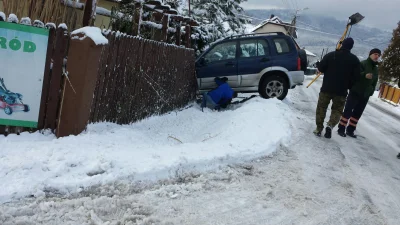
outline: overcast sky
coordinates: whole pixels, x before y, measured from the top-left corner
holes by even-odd
[[[400,20],[400,0],[247,0],[247,2],[242,4],[244,9],[259,9],[282,8],[297,8],[301,9],[307,7],[310,9],[302,12],[304,14],[308,13],[317,14],[321,14],[334,17],[340,20],[347,20],[349,16],[357,12],[361,13],[365,18],[361,23],[368,26],[375,27],[392,31]]]

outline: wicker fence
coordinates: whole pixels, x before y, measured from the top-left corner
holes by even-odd
[[[124,124],[133,122],[155,114],[161,114],[183,106],[194,99],[197,86],[195,75],[194,62],[195,58],[193,50],[144,39],[118,34],[113,32],[105,36],[109,39],[109,44],[103,47],[101,56],[97,82],[91,111],[90,122],[109,121]]]

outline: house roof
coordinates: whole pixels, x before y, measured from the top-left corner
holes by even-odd
[[[286,28],[287,28],[286,25],[292,25],[289,23],[283,22],[279,17],[275,16],[272,17],[272,18],[265,20],[255,27],[254,28],[252,31],[253,32],[263,27],[268,24],[272,24],[285,27]]]
[[[306,49],[304,49],[307,55],[310,56],[316,57],[316,55],[315,54],[311,52]]]

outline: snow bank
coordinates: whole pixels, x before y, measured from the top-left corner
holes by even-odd
[[[0,203],[16,198],[27,196],[42,196],[47,191],[65,194],[79,192],[90,186],[120,181],[156,180],[175,176],[176,171],[203,171],[216,168],[223,164],[239,162],[271,154],[278,145],[286,143],[290,135],[289,118],[293,116],[287,105],[277,100],[266,100],[257,97],[246,102],[239,106],[235,105],[236,109],[217,112],[205,109],[203,113],[197,105],[179,112],[175,112],[162,116],[155,116],[131,125],[118,125],[110,123],[91,124],[84,134],[57,139],[50,133],[43,134],[37,133],[23,133],[19,136],[13,134],[6,137],[0,136],[1,147],[0,154]]]
[[[96,27],[83,27],[72,32],[72,35],[82,34],[85,35],[84,37],[80,38],[82,40],[88,37],[93,40],[96,45],[104,45],[108,44],[108,40],[105,38],[101,32],[100,28]]]

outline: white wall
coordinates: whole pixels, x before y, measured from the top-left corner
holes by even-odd
[[[284,34],[288,34],[287,30],[282,26],[281,25],[277,25],[269,23],[267,24],[255,31],[253,32],[255,33],[259,33],[276,32],[283,32]]]

